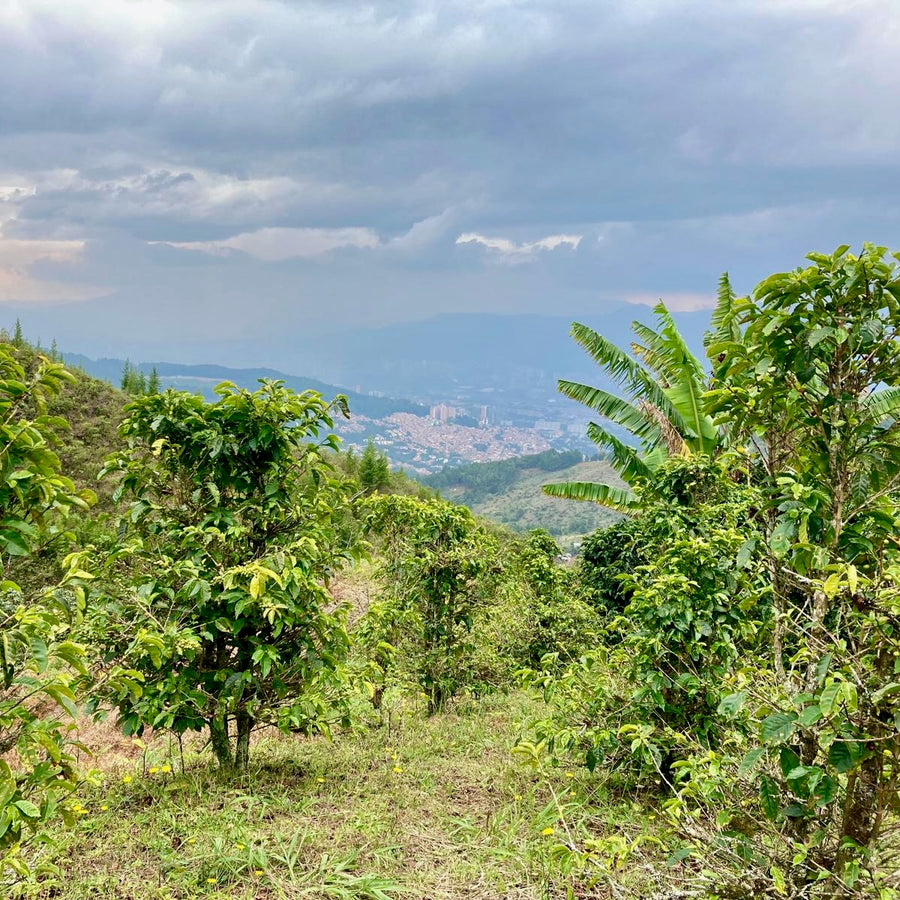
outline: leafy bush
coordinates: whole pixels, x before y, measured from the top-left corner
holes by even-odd
[[[121,528],[132,535],[133,588],[106,609],[104,627],[110,657],[142,674],[143,682],[114,695],[126,732],[139,733],[145,725],[181,732],[208,727],[215,756],[223,768],[247,769],[252,728],[273,723],[286,730],[327,729],[330,721],[343,716],[328,703],[332,680],[349,642],[339,611],[333,610],[327,586],[331,574],[357,550],[342,521],[349,502],[347,484],[333,477],[322,452],[337,442],[333,436],[311,441],[332,428],[332,407],[313,391],[296,394],[276,382],[265,382],[255,393],[222,384],[214,404],[190,394],[173,392],[139,397],[128,406],[121,432],[129,448],[111,459],[107,468],[122,478],[116,494],[133,498]]]
[[[679,458],[665,462],[639,490],[643,511],[631,527],[649,561],[622,578],[631,595],[623,614],[609,624],[610,646],[590,653],[561,673],[541,674],[537,680],[558,713],[538,726],[537,736],[556,755],[579,751],[590,769],[603,759],[606,766],[621,766],[654,777],[670,787],[684,732],[709,749],[720,744],[726,724],[718,709],[734,661],[758,649],[768,621],[767,592],[756,557],[747,551],[756,528],[751,515],[759,501],[758,490],[736,482],[742,471],[698,458]]]
[[[557,564],[558,545],[546,532],[533,531],[526,538],[509,538],[503,550],[502,572],[493,580],[491,593],[486,603],[477,610],[474,627],[475,645],[471,663],[473,685],[485,688],[509,686],[523,670],[564,665],[595,644],[599,628],[598,618],[594,610],[579,597],[576,573]]]
[[[597,530],[587,537],[582,544],[580,557],[579,578],[585,596],[596,608],[611,614],[621,614],[630,601],[632,590],[625,580],[637,567],[647,562],[646,548],[643,542],[642,523],[638,518],[629,517],[622,519],[606,528]]]
[[[472,629],[475,613],[484,596],[481,578],[495,563],[497,545],[466,509],[438,500],[423,500],[392,495],[376,495],[368,499],[368,529],[383,538],[381,629],[385,630],[385,641],[395,634],[402,643],[402,655],[428,698],[429,714],[437,712],[465,683],[465,665],[472,648]]]
[[[66,421],[47,415],[48,401],[73,377],[60,365],[42,357],[33,358],[27,371],[9,345],[0,345],[0,567],[3,571],[0,586],[0,876],[9,868],[23,875],[28,869],[20,848],[49,818],[60,814],[72,821],[73,813],[65,798],[76,788],[78,778],[67,739],[72,717],[76,714],[75,678],[84,672],[84,649],[71,639],[71,622],[83,611],[90,574],[82,570],[80,556],[67,557],[62,583],[41,588],[17,584],[18,572],[29,569],[30,557],[41,547],[68,540],[63,525],[70,510],[86,508],[93,496],[77,492],[73,483],[60,473],[60,461],[54,449]]]

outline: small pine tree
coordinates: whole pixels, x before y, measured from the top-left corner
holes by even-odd
[[[390,479],[390,471],[387,457],[376,448],[371,439],[367,444],[359,462],[358,479],[361,487],[368,493],[376,492],[388,487]]]
[[[347,474],[352,478],[358,477],[359,461],[352,446],[347,449],[345,456],[345,466]]]
[[[376,486],[378,490],[384,490],[390,488],[391,473],[387,456],[383,453],[379,453],[376,468]]]
[[[57,362],[61,362],[61,355],[58,349],[57,341],[53,337],[51,344],[50,350],[49,352],[51,360]]]
[[[126,392],[131,392],[131,381],[132,369],[130,361],[126,360],[123,365],[123,366],[120,384],[121,389]]]
[[[160,394],[160,382],[158,373],[156,367],[153,367],[147,382],[147,386],[146,393],[151,395]]]
[[[24,346],[25,342],[20,321],[17,317],[15,324],[14,333],[12,342],[15,346],[20,348]]]

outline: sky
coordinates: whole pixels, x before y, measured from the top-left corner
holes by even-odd
[[[805,252],[870,241],[900,249],[900,3],[892,0],[386,0],[372,3],[256,0],[0,0],[0,321],[15,319],[76,351],[199,361],[205,346],[238,346],[244,363],[265,363],[267,343],[461,312],[541,313],[602,319],[627,304],[649,304],[662,297],[675,310],[710,306],[719,274],[726,269],[742,293],[768,274],[802,264]]]

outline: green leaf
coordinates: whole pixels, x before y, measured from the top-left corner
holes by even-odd
[[[834,741],[828,751],[828,761],[835,768],[837,772],[843,774],[855,768],[863,756],[859,742],[839,740]]]
[[[794,523],[789,520],[781,520],[773,530],[769,540],[769,546],[775,556],[780,558],[785,556],[790,550],[792,541],[796,530]]]
[[[766,747],[756,747],[747,752],[742,759],[739,768],[739,773],[742,777],[748,774],[755,768],[761,757],[766,753]]]
[[[779,758],[779,763],[782,774],[786,777],[791,772],[801,765],[799,757],[794,751],[786,747],[780,749]]]
[[[634,495],[629,492],[608,485],[590,482],[570,482],[543,485],[542,490],[547,495],[562,498],[596,503],[622,511],[630,511],[637,508]]]
[[[824,806],[830,804],[838,796],[839,786],[839,781],[828,774],[821,779],[814,792],[815,801],[817,806]]]
[[[891,682],[874,692],[871,699],[874,705],[879,705],[886,696],[896,693],[900,688],[900,683],[895,682]]]
[[[769,776],[763,775],[760,780],[760,799],[763,811],[767,818],[774,821],[778,814],[780,807],[780,790],[778,784]]]
[[[740,569],[746,567],[757,545],[757,538],[751,537],[744,541],[739,550],[735,560],[736,567]]]
[[[39,808],[33,803],[27,800],[22,799],[17,801],[13,805],[16,807],[28,818],[39,818],[41,814]]]
[[[776,712],[763,719],[760,728],[762,740],[767,743],[781,743],[789,740],[795,730],[795,722],[797,718],[795,713]]]
[[[797,724],[803,727],[810,727],[816,724],[822,717],[822,712],[819,706],[815,705],[811,705],[804,708],[799,715],[797,719]]]
[[[723,697],[718,706],[717,710],[718,714],[728,717],[733,717],[738,713],[745,703],[747,699],[747,691],[740,691]]]
[[[842,692],[842,682],[834,680],[825,685],[820,693],[818,705],[822,713],[826,717],[830,715],[834,707],[837,698]]]

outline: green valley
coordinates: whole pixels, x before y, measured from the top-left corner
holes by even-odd
[[[596,504],[579,504],[548,496],[541,490],[543,485],[560,481],[595,481],[619,487],[623,483],[609,462],[601,460],[581,461],[581,454],[576,451],[547,451],[541,454],[513,458],[497,462],[472,464],[446,469],[440,473],[420,479],[426,485],[439,490],[444,497],[467,506],[475,513],[519,532],[542,528],[554,536],[565,550],[570,550],[584,536],[617,520],[620,515]]]

